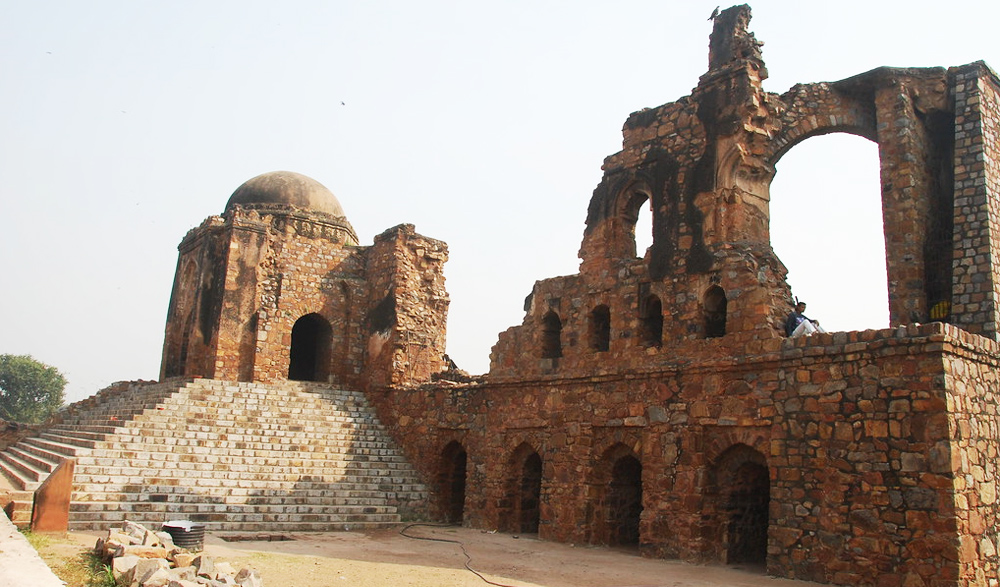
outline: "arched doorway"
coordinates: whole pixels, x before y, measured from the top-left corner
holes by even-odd
[[[638,545],[640,540],[640,522],[643,509],[642,464],[630,448],[619,442],[607,450],[596,466],[594,472],[594,488],[598,498],[594,504],[591,543],[615,546],[629,546]]]
[[[642,465],[634,456],[628,455],[620,458],[613,464],[611,481],[608,493],[608,520],[610,525],[611,545],[638,545],[640,535],[639,528],[640,516],[643,508],[642,503]]]
[[[538,533],[540,520],[540,508],[542,477],[542,463],[541,458],[536,452],[532,452],[525,460],[522,467],[517,508],[519,515],[519,532],[526,533]]]
[[[769,481],[767,467],[758,463],[744,462],[736,471],[729,489],[725,509],[728,516],[727,527],[727,562],[731,564],[739,563],[766,564],[769,496]]]
[[[719,541],[718,556],[728,564],[766,565],[767,556],[770,492],[770,479],[765,457],[758,451],[744,444],[734,444],[721,455],[712,471],[713,482],[709,489],[706,518],[715,520]]]
[[[325,381],[329,380],[330,356],[332,330],[328,322],[318,314],[313,313],[301,317],[297,320],[292,329],[288,379],[302,381]]]
[[[461,524],[464,518],[467,466],[467,453],[463,446],[456,441],[452,441],[443,449],[439,477],[440,506],[446,523]]]

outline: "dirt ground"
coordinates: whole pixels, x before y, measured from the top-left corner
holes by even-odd
[[[805,587],[817,584],[766,577],[760,569],[690,565],[682,562],[641,558],[632,550],[584,547],[537,540],[534,536],[520,536],[454,527],[412,526],[405,533],[424,540],[403,536],[399,528],[365,532],[295,533],[282,535],[293,540],[271,541],[227,541],[219,535],[208,534],[205,539],[205,551],[217,560],[230,562],[237,569],[248,566],[258,570],[266,587],[469,587],[487,585],[518,587]],[[98,533],[72,533],[48,547],[43,555],[52,567],[51,557],[73,557],[96,542]],[[467,569],[463,547],[470,557],[469,566],[481,574],[483,579]]]

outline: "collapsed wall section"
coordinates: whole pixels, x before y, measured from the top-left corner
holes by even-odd
[[[367,359],[364,385],[368,388],[390,385],[404,385],[429,381],[432,374],[445,370],[446,321],[449,299],[445,286],[443,267],[448,257],[447,245],[443,242],[416,234],[413,225],[405,224],[390,229],[375,238],[374,244],[367,252],[368,297],[369,301],[364,319],[364,329]]]

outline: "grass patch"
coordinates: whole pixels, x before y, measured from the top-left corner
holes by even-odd
[[[27,529],[19,530],[29,543],[36,551],[51,545],[52,539],[49,535],[35,533]]]
[[[77,544],[56,535],[38,534],[23,529],[22,533],[31,545],[58,578],[65,582],[68,587],[118,587],[110,568],[90,548],[82,548]]]

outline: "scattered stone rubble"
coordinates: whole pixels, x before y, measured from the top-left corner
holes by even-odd
[[[95,554],[109,565],[118,584],[123,587],[219,587],[228,586],[251,587],[263,587],[263,581],[255,570],[245,567],[237,571],[228,562],[216,562],[202,552],[194,552],[175,546],[171,535],[165,531],[153,532],[139,524],[125,520],[119,528],[110,529],[106,538],[99,539],[95,546]]]

